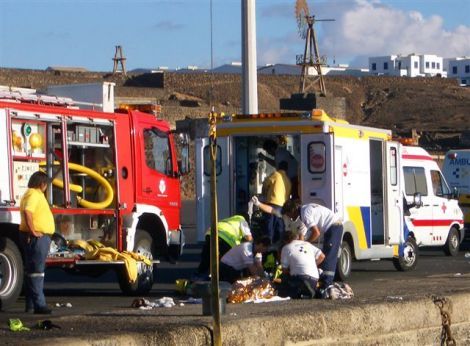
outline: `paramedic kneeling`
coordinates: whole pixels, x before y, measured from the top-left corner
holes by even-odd
[[[221,259],[219,267],[220,281],[226,281],[232,283],[244,277],[251,275],[263,276],[264,272],[261,259],[262,254],[266,252],[271,244],[269,237],[264,237],[254,241],[254,243],[248,242],[242,243],[229,250]],[[256,254],[256,261],[254,255],[254,254]]]
[[[281,262],[283,274],[279,291],[279,296],[289,296],[292,298],[314,298],[316,294],[316,288],[319,277],[318,265],[321,264],[325,257],[321,250],[310,243],[299,239],[299,234],[295,231],[285,231],[283,239],[284,245],[281,252]]]
[[[300,200],[288,200],[283,207],[281,213],[294,221],[299,218],[306,225],[306,232],[303,238],[309,242],[315,242],[323,233],[323,245],[322,250],[325,255],[325,259],[320,267],[323,271],[320,277],[320,287],[325,288],[332,284],[334,279],[338,256],[343,234],[343,226],[340,217],[326,207],[313,203],[301,205]]]

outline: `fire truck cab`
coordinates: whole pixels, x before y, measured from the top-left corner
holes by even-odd
[[[47,260],[47,265],[94,275],[111,268],[117,270],[121,289],[127,294],[143,294],[151,289],[154,277],[153,266],[147,266],[139,261],[137,281],[130,283],[124,272],[123,260],[86,259],[81,250],[68,248],[67,244],[91,240],[118,251],[133,251],[145,256],[157,263],[160,256],[176,256],[181,253],[184,243],[184,237],[180,222],[180,176],[188,171],[188,142],[185,136],[174,135],[167,122],[154,115],[131,109],[112,113],[78,109],[70,99],[60,98],[54,99],[31,95],[26,99],[4,97],[0,102],[0,172],[0,307],[4,308],[15,301],[22,287],[23,269],[21,251],[18,245],[18,226],[20,222],[19,202],[26,189],[30,175],[39,170],[46,172],[50,179],[46,194],[56,223],[55,241]],[[179,160],[177,150],[178,145],[181,150]]]
[[[239,213],[249,214],[247,206],[251,196],[261,194],[264,179],[276,169],[265,160],[259,160],[260,155],[269,156],[263,149],[263,143],[268,139],[277,141],[279,147],[289,151],[297,162],[298,193],[302,204],[317,203],[327,207],[339,214],[343,219],[344,231],[337,269],[338,278],[344,279],[350,275],[352,260],[391,259],[398,270],[410,270],[416,266],[418,257],[418,246],[444,246],[451,254],[458,250],[458,237],[455,245],[455,234],[461,234],[463,223],[461,211],[438,167],[429,154],[423,148],[407,146],[393,140],[391,130],[351,125],[345,121],[328,117],[324,111],[318,109],[303,114],[293,113],[238,115],[220,115],[217,124],[217,158],[216,162],[218,206],[218,214],[221,219]],[[196,155],[197,221],[198,240],[203,240],[205,231],[210,225],[210,174],[211,170],[207,131],[201,124],[195,127]]]

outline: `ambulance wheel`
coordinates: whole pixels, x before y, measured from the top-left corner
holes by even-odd
[[[444,246],[444,251],[446,255],[451,256],[457,256],[459,252],[460,239],[458,230],[454,227],[452,227],[449,232],[447,240]]]
[[[393,258],[393,263],[396,269],[400,271],[409,271],[414,270],[417,264],[418,260],[418,247],[414,238],[408,238],[404,245],[403,256]]]
[[[118,271],[119,283],[121,289],[124,294],[133,296],[134,295],[142,295],[147,293],[151,290],[154,281],[153,270],[153,266],[148,266],[141,262],[138,262],[138,270],[137,279],[134,283],[130,283],[125,268],[123,268]],[[147,231],[138,229],[136,233],[133,252],[134,252],[153,260],[153,239]]]
[[[21,254],[18,248],[14,242],[7,238],[0,238],[0,310],[3,310],[15,303],[22,289],[23,281],[23,263]]]
[[[340,281],[344,281],[351,275],[352,257],[352,253],[351,248],[348,242],[343,240],[340,247],[340,252],[337,265],[336,267],[335,280]]]

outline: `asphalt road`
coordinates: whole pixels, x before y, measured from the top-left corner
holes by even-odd
[[[438,281],[441,289],[448,285],[452,290],[470,288],[470,240],[467,239],[462,245],[459,255],[454,257],[445,256],[442,251],[421,249],[417,269],[411,272],[397,272],[390,261],[376,261],[354,262],[352,275],[348,282],[355,292],[356,296],[359,300],[378,298],[400,299],[400,295],[421,294],[428,288],[430,294]],[[122,296],[114,272],[109,272],[97,278],[92,278],[85,276],[70,275],[59,269],[47,269],[45,291],[48,303],[54,310],[54,316],[93,313],[130,307],[133,297]],[[201,245],[188,245],[182,258],[177,264],[162,262],[157,269],[157,276],[152,291],[145,298],[153,299],[170,296],[176,299],[180,298],[174,289],[175,280],[181,278],[189,278],[198,264]],[[12,308],[5,312],[0,312],[0,316],[9,318],[14,315],[23,316],[24,300],[22,296]],[[72,303],[72,308],[56,307],[56,304]]]

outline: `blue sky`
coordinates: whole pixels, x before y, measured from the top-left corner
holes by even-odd
[[[175,68],[195,65],[204,68],[210,67],[211,56],[210,41],[210,0],[0,0],[0,67],[10,67],[44,69],[50,66],[79,66],[95,71],[108,71],[112,69],[112,59],[116,45],[122,45],[126,57],[128,69],[164,66]],[[310,11],[318,18],[333,18],[337,21],[316,24],[321,55],[326,55],[329,63],[347,63],[353,66],[367,66],[367,56],[416,53],[436,54],[446,57],[470,55],[470,0],[309,0]],[[303,52],[303,42],[298,36],[294,12],[295,0],[256,0],[258,65],[273,63],[295,63],[295,55]],[[214,66],[240,60],[241,50],[241,0],[212,0],[213,12],[213,50]]]

